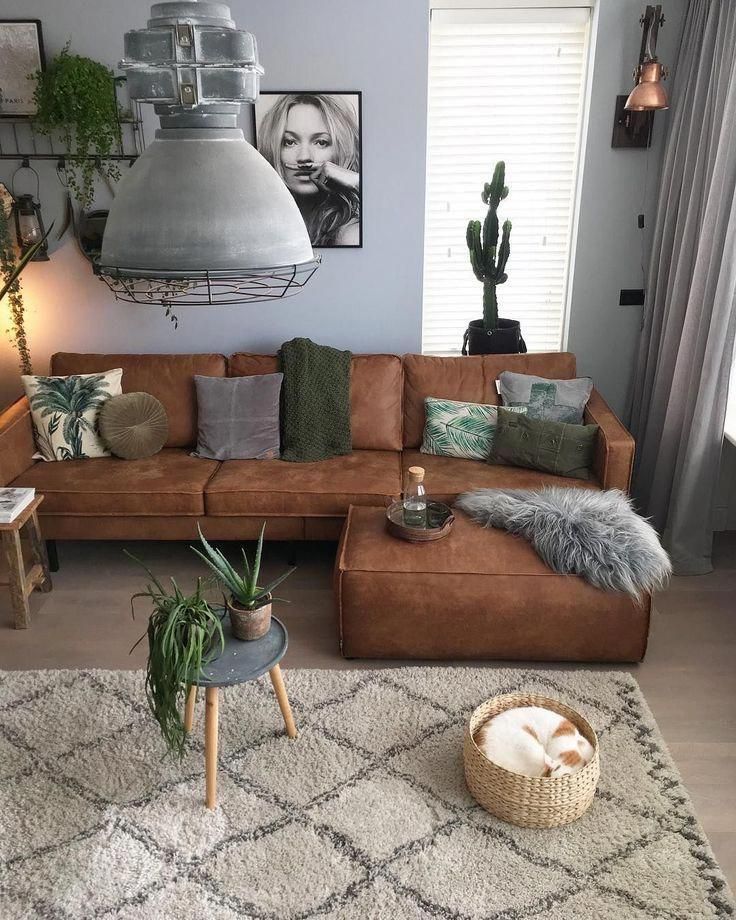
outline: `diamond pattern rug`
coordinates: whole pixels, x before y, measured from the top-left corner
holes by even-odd
[[[298,918],[490,920],[674,920],[734,917],[734,903],[635,680],[622,672],[418,668],[362,671],[285,671],[285,677],[300,735],[294,742],[286,738],[268,679],[221,693],[219,807],[210,813],[203,807],[203,704],[199,704],[191,748],[182,765],[164,759],[158,730],[147,712],[141,672],[52,671],[0,673],[0,917],[4,920],[294,920]],[[461,757],[463,725],[474,707],[494,694],[522,689],[557,697],[579,709],[600,733],[602,778],[592,809],[577,823],[557,830],[523,830],[500,822],[478,807],[465,789]]]

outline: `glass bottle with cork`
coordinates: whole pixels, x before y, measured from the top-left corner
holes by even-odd
[[[418,466],[411,466],[407,471],[404,487],[403,500],[403,516],[405,527],[427,528],[427,502],[424,482],[425,469]]]

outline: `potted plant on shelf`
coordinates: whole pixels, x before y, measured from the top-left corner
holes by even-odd
[[[272,601],[285,599],[274,598],[272,592],[295,570],[294,566],[264,587],[258,585],[265,529],[264,522],[258,541],[255,556],[251,564],[243,547],[242,549],[244,574],[239,574],[220,551],[209,544],[198,525],[199,534],[204,553],[195,547],[191,547],[198,556],[207,564],[223,587],[228,589],[230,596],[224,599],[229,612],[233,635],[238,639],[250,641],[260,638],[270,630]]]
[[[147,636],[149,645],[145,685],[147,700],[151,711],[159,726],[169,754],[180,759],[184,756],[187,735],[181,712],[191,685],[201,674],[204,666],[224,649],[224,638],[220,614],[211,608],[203,595],[202,580],[198,578],[195,592],[186,595],[171,577],[172,590],[167,590],[145,564],[126,551],[128,556],[144,568],[151,580],[146,589],[133,595],[131,601],[133,612],[136,598],[149,597],[153,607],[146,632],[134,645],[130,652]]]
[[[505,164],[500,160],[496,165],[491,183],[485,183],[481,198],[489,208],[482,225],[479,220],[471,220],[468,225],[466,239],[472,268],[476,278],[483,283],[483,317],[470,322],[466,331],[462,350],[462,354],[501,354],[526,352],[526,345],[521,335],[520,324],[517,320],[499,318],[496,288],[507,280],[505,269],[510,253],[511,222],[507,220],[503,222],[501,242],[498,246],[499,226],[497,210],[501,201],[507,197],[509,190],[505,185]]]
[[[35,73],[34,101],[37,109],[33,125],[42,135],[59,136],[63,147],[68,188],[83,208],[89,208],[94,196],[94,180],[96,172],[105,178],[115,180],[120,179],[120,171],[116,163],[106,159],[120,143],[120,123],[121,115],[115,91],[115,79],[112,71],[104,65],[90,58],[71,53],[68,42],[45,69]]]

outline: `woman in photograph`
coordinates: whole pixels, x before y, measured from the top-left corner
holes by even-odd
[[[317,247],[360,246],[360,175],[358,122],[353,108],[338,95],[296,93],[281,95],[263,117],[259,132],[259,150],[282,177],[295,199],[305,221],[312,244]]]

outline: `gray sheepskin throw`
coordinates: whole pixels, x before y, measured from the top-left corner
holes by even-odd
[[[526,538],[549,567],[559,574],[578,574],[600,589],[625,592],[640,601],[644,595],[664,588],[671,574],[671,565],[668,555],[661,546],[656,532],[647,521],[633,511],[629,498],[619,490],[600,491],[574,488],[546,487],[540,490],[486,489],[465,493],[458,498],[456,505],[482,526],[500,528]]]

